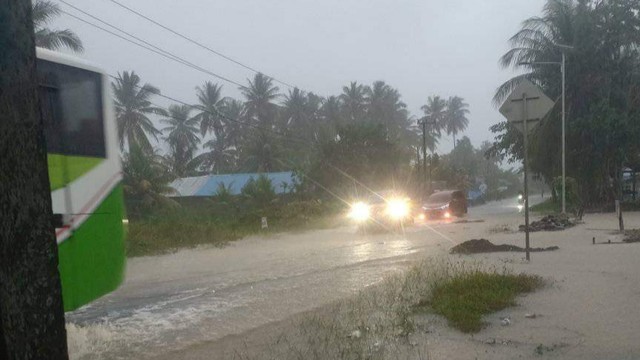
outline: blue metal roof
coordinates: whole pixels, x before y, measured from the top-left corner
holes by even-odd
[[[216,194],[220,183],[221,183],[230,190],[231,194],[236,195],[240,194],[242,189],[251,178],[256,179],[262,174],[271,180],[276,193],[280,194],[284,192],[285,188],[282,184],[286,184],[287,191],[291,191],[294,184],[294,177],[293,172],[278,172],[276,173],[251,173],[233,174],[211,175],[204,176],[183,178],[174,181],[169,185],[176,190],[176,194],[171,195],[175,197],[188,196],[212,196]]]

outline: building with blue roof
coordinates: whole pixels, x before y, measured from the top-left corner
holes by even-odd
[[[292,190],[295,184],[295,178],[293,172],[276,172],[274,173],[250,173],[232,174],[210,175],[181,178],[175,180],[169,184],[176,192],[167,196],[174,197],[207,197],[216,195],[220,184],[223,184],[229,190],[232,195],[239,195],[243,187],[252,179],[257,180],[259,176],[263,175],[270,179],[276,193],[281,194]]]

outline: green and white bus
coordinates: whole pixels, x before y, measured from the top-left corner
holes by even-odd
[[[56,216],[56,235],[59,252],[59,267],[65,311],[73,310],[117,288],[123,280],[125,261],[123,218],[124,205],[121,181],[122,177],[115,119],[107,74],[99,68],[72,56],[37,48],[37,69],[42,120],[44,124],[53,211]]]

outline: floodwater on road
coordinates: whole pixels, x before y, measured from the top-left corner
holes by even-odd
[[[351,295],[391,274],[404,270],[418,258],[447,251],[450,246],[474,231],[470,230],[475,224],[459,224],[452,222],[430,222],[409,227],[401,234],[360,235],[351,227],[247,238],[223,248],[200,247],[166,255],[129,259],[125,283],[116,292],[67,315],[70,355],[75,359],[152,357],[164,352],[246,331],[264,324],[284,319],[291,315],[312,309]],[[494,218],[518,216],[514,200],[471,208],[468,218]]]

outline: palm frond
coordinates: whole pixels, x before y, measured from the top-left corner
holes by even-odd
[[[58,50],[65,47],[76,52],[82,52],[84,48],[80,39],[75,33],[68,29],[60,30],[40,29],[35,32],[35,40],[36,46],[52,50]]]
[[[58,5],[51,1],[45,0],[34,0],[32,7],[32,17],[35,29],[40,29],[43,25],[49,22],[52,18],[60,15],[61,11]]]
[[[494,96],[492,101],[493,101],[494,106],[499,107],[520,82],[525,79],[535,82],[535,73],[526,73],[514,77],[508,80],[497,88]]]

